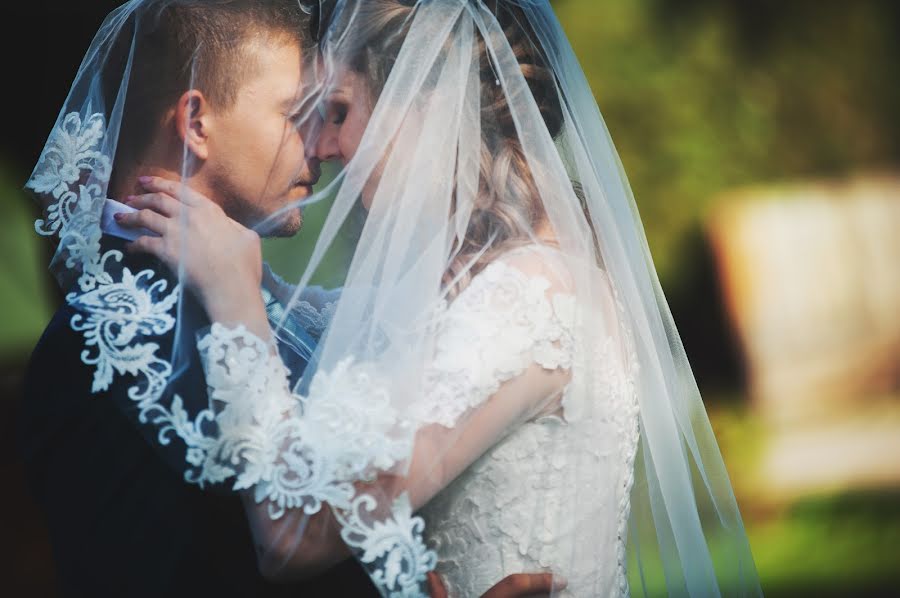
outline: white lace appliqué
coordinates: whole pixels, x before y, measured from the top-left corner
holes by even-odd
[[[202,485],[232,479],[234,490],[253,489],[257,504],[267,503],[269,517],[277,521],[290,509],[299,509],[315,515],[326,501],[342,526],[343,541],[358,551],[360,561],[369,567],[374,582],[389,596],[416,596],[427,572],[432,569],[437,557],[422,543],[423,520],[412,515],[407,497],[400,496],[387,514],[371,495],[356,491],[353,481],[372,479],[375,471],[388,469],[411,453],[411,427],[398,416],[374,371],[345,359],[332,372],[316,372],[307,397],[290,392],[287,371],[274,349],[241,326],[231,329],[215,323],[198,344],[205,366],[212,405],[192,420],[182,407],[182,399],[176,395],[171,413],[159,411],[153,421],[162,427],[162,435],[176,434],[189,446],[187,480]]]
[[[169,313],[179,297],[177,286],[166,294],[167,282],[163,280],[151,281],[155,274],[151,269],[134,274],[126,267],[116,276],[108,266],[123,259],[121,252],[113,250],[101,254],[101,218],[112,160],[99,149],[105,133],[104,116],[98,113],[91,114],[83,123],[79,113],[73,112],[65,116],[61,125],[53,131],[34,172],[26,186],[37,193],[54,199],[47,209],[47,218],[35,222],[35,230],[43,236],[59,236],[58,258],[65,257],[65,267],[79,273],[76,289],[67,294],[66,301],[80,312],[71,319],[71,328],[84,334],[86,346],[81,359],[86,365],[95,366],[92,392],[107,390],[116,374],[130,374],[138,378],[127,394],[140,405],[142,422],[162,390],[171,371],[171,364],[157,356],[158,344],[150,342],[138,342],[138,338],[160,336],[172,329],[176,320]]]
[[[471,281],[450,306],[440,305],[435,316],[435,357],[425,372],[425,391],[421,400],[416,406],[416,418],[422,423],[436,423],[451,429],[465,412],[478,406],[497,391],[502,383],[522,374],[533,362],[549,370],[570,368],[572,357],[572,329],[574,314],[571,306],[574,296],[558,293],[547,299],[551,283],[544,277],[527,275],[518,269],[501,261],[495,261]]]
[[[84,173],[92,173],[98,180],[107,181],[110,173],[110,159],[98,149],[105,132],[103,115],[98,113],[93,114],[82,124],[80,113],[72,112],[65,116],[62,124],[53,133],[39,160],[38,168],[29,181],[28,187],[41,194],[49,194],[58,199],[66,193],[71,191],[74,184],[79,181]],[[39,228],[47,227],[51,232],[42,232],[42,234],[52,234],[67,222],[65,215],[61,210],[50,208],[48,222],[38,221]]]
[[[423,597],[421,585],[429,571],[433,570],[437,561],[437,554],[426,547],[423,539],[424,519],[413,515],[408,495],[404,493],[391,505],[391,515],[386,518],[373,518],[370,513],[374,511],[377,503],[371,495],[361,493],[354,501],[350,508],[336,512],[336,517],[342,526],[342,537],[347,545],[359,550],[359,560],[368,567],[373,581],[383,594],[392,598]]]
[[[162,390],[171,371],[170,364],[156,355],[157,343],[133,343],[134,337],[161,336],[174,325],[174,318],[168,313],[177,299],[176,293],[163,294],[168,283],[164,280],[159,280],[146,286],[142,284],[153,275],[147,270],[134,275],[124,267],[121,281],[100,284],[93,290],[81,294],[73,293],[67,299],[82,312],[72,316],[71,325],[74,330],[83,332],[88,349],[82,353],[83,363],[96,366],[92,389],[93,393],[108,388],[115,372],[143,377],[148,384],[141,386],[133,386],[129,391],[129,397],[139,401],[153,400]]]

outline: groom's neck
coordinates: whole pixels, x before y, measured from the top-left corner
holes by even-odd
[[[181,182],[219,204],[217,195],[207,182],[202,163],[196,164],[187,156],[183,140],[162,129],[157,136],[141,151],[119,153],[116,158],[121,158],[114,167],[108,194],[113,199],[121,201],[130,195],[140,195],[147,192],[138,180],[140,176],[153,176],[163,178],[167,180]]]
[[[120,202],[130,195],[140,195],[147,192],[139,182],[139,177],[146,176],[152,176],[174,181],[181,181],[185,180],[180,173],[168,168],[157,165],[149,164],[137,164],[114,176],[114,183],[110,187],[108,196]]]

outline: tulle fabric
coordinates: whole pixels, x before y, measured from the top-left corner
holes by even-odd
[[[266,282],[279,306],[269,311],[275,339],[301,339],[311,365],[293,382],[268,340],[215,324],[198,344],[203,363],[191,363],[197,332],[178,329],[179,290],[152,285],[152,273],[143,280],[111,280],[103,265],[122,256],[99,253],[100,220],[119,137],[134,56],[121,48],[136,42],[167,3],[133,0],[109,15],[88,51],[56,126],[29,184],[51,210],[40,231],[61,237],[55,261],[71,301],[85,305],[85,320],[109,323],[125,312],[100,296],[127,289],[133,324],[147,333],[130,336],[115,320],[96,356],[98,389],[126,370],[138,377],[134,394],[145,425],[158,428],[161,441],[186,445],[185,479],[198,484],[224,484],[247,496],[248,513],[259,543],[286,569],[329,534],[318,522],[327,517],[385,595],[422,595],[426,574],[442,557],[427,546],[428,531],[416,512],[484,454],[539,416],[552,414],[569,423],[565,442],[591,443],[615,415],[604,400],[607,382],[570,363],[541,361],[533,344],[517,349],[502,333],[470,348],[484,358],[497,387],[438,422],[424,411],[442,345],[454,332],[439,333],[442,313],[464,315],[465,293],[500,263],[542,284],[549,305],[557,295],[569,297],[576,314],[568,327],[567,354],[573,359],[596,354],[610,336],[618,339],[623,363],[634,365],[630,386],[636,400],[636,456],[611,458],[609,472],[597,472],[594,459],[574,460],[566,468],[567,485],[542,507],[561,521],[579,521],[547,541],[534,528],[531,542],[553,542],[555,572],[619,558],[605,549],[628,544],[630,593],[700,596],[760,594],[756,572],[734,494],[685,352],[658,280],[628,181],[585,77],[548,2],[536,0],[324,1],[316,9],[320,47],[316,74],[297,120],[314,125],[335,91],[347,83],[368,46],[396,48],[381,79],[364,87],[371,112],[357,147],[333,184],[309,201],[329,201],[328,215],[299,280]],[[488,157],[513,143],[535,191],[523,191],[535,204],[525,215],[509,214],[513,236],[492,228],[480,237],[474,231],[493,205],[484,192],[499,163]],[[191,415],[177,402],[160,406],[154,399],[190,367],[205,367],[210,388],[207,409]],[[336,264],[324,259],[332,247],[349,244],[352,249],[341,290],[326,291],[310,283]],[[547,76],[533,88],[509,41],[512,34],[525,37]],[[614,467],[627,471],[628,504],[607,505],[613,494],[590,495],[585,479],[620,483]],[[154,356],[153,330],[177,330],[170,359],[146,359],[126,364],[126,353]],[[519,306],[514,297],[495,296],[479,321],[488,327]],[[404,11],[403,25],[377,30],[366,26],[383,9]],[[627,528],[591,527],[591,516],[612,518],[629,513]],[[511,259],[520,248],[549,247],[554,258]],[[348,223],[361,211],[360,202],[369,205],[363,226],[348,240]],[[322,325],[309,339],[297,327],[313,314]],[[629,593],[628,584],[610,583],[609,594]]]
[[[348,358],[375,366],[397,414],[414,413],[433,340],[425,324],[437,303],[448,298],[447,274],[478,211],[482,143],[493,147],[499,126],[490,119],[510,118],[514,125],[513,140],[519,144],[564,261],[563,269],[578,306],[603,305],[594,285],[596,267],[607,274],[622,308],[614,325],[629,331],[640,370],[635,382],[640,411],[640,445],[634,469],[630,532],[632,591],[637,594],[664,591],[673,595],[759,594],[758,581],[737,504],[692,372],[654,268],[635,202],[613,144],[577,60],[548,2],[517,1],[417,2],[403,25],[375,35],[404,37],[382,88],[375,89],[372,113],[356,153],[341,173],[338,189],[314,253],[298,286],[299,293],[321,266],[322,257],[363,193],[373,195],[367,221],[358,239],[341,300],[317,354],[317,367],[306,376],[329,370]],[[378,11],[377,3],[339,2],[326,7],[330,17],[323,40],[322,97],[339,86],[359,46],[373,43],[361,26]],[[561,109],[562,123],[552,135],[507,38],[510,25],[501,28],[497,15],[505,11],[516,18],[552,75],[549,84]],[[587,318],[576,333],[575,344],[584,354],[603,339],[600,330],[610,328],[601,311],[586,310]],[[500,88],[510,114],[497,114],[480,105],[484,84]],[[433,462],[455,457],[452,435],[431,447]],[[572,551],[590,550],[589,529],[565,539]],[[539,243],[540,232],[527,227],[519,242]],[[466,424],[475,420],[471,413],[456,423],[455,434],[471,433]],[[499,441],[521,422],[511,419],[494,440]],[[486,254],[503,248],[490,242],[478,249]],[[585,397],[601,394],[601,388],[582,388]],[[457,279],[466,276],[464,268],[453,272]]]

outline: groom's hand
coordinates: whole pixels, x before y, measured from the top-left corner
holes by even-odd
[[[566,582],[562,577],[549,573],[539,573],[531,574],[522,573],[509,575],[493,586],[484,594],[481,598],[517,598],[550,596],[552,592],[562,590],[567,586]]]
[[[552,592],[564,589],[567,585],[564,579],[551,573],[541,573],[537,574],[511,574],[493,586],[484,594],[481,598],[519,598],[543,596],[549,596]],[[448,598],[447,592],[439,576],[434,572],[429,572],[428,577],[428,585],[431,598]]]
[[[115,214],[116,222],[126,228],[145,228],[158,236],[141,236],[127,246],[129,250],[151,254],[163,261],[175,272],[180,274],[197,293],[211,320],[230,326],[240,323],[262,339],[268,339],[270,332],[259,290],[262,273],[262,256],[259,236],[228,216],[218,204],[182,183],[150,176],[137,179],[148,193],[127,198],[125,202],[137,212]]]

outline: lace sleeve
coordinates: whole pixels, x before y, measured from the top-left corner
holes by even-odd
[[[532,365],[547,371],[570,369],[572,360],[574,298],[568,291],[569,283],[545,265],[514,259],[493,262],[448,306],[441,306],[435,319],[434,358],[425,370],[424,393],[416,407],[417,420],[424,424],[433,423],[452,429],[464,414],[477,407],[498,391],[502,384],[525,373]],[[525,401],[532,408],[542,408],[541,402],[547,397],[535,397]]]
[[[372,394],[367,373],[360,369],[347,369],[316,377],[307,396],[295,394],[289,388],[287,370],[274,348],[240,326],[234,329],[213,323],[209,333],[200,339],[198,345],[210,390],[210,407],[188,433],[193,450],[187,459],[194,468],[188,478],[200,484],[234,478],[234,490],[254,489],[258,503],[267,503],[272,520],[279,519],[289,508],[303,508],[308,515],[318,512],[325,501],[339,508],[347,506],[353,493],[352,482],[366,477],[371,468],[393,463],[407,454],[408,447],[381,441],[396,418],[386,399],[373,396],[362,413],[358,399],[361,393]],[[207,422],[212,425],[209,434],[202,431],[211,427],[198,425]]]
[[[425,573],[434,566],[435,556],[422,541],[423,520],[414,516],[405,495],[376,511],[374,496],[358,489],[377,479],[376,473],[408,457],[411,449],[407,435],[397,438],[390,432],[401,418],[392,410],[388,396],[376,385],[377,375],[364,365],[345,361],[332,372],[316,374],[306,395],[292,393],[288,383],[288,373],[275,348],[240,326],[232,329],[215,323],[198,344],[210,390],[210,407],[192,421],[181,409],[178,397],[170,427],[188,444],[188,480],[201,484],[233,480],[233,489],[249,491],[248,511],[255,536],[280,569],[296,556],[303,562],[310,557],[296,550],[311,515],[333,516],[340,524],[340,538],[319,538],[316,558],[343,559],[347,547],[354,551],[383,593],[410,592],[424,581]],[[383,571],[383,564],[412,560],[401,569],[414,572],[409,576]]]

